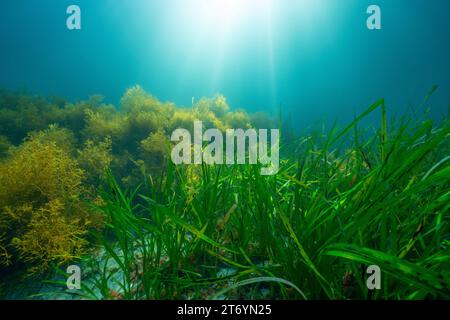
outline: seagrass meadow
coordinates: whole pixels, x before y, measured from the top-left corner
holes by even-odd
[[[114,300],[113,306],[122,304],[116,300],[150,300],[167,315],[187,316],[195,303],[207,318],[214,307],[202,309],[203,300],[254,301],[267,309],[254,311],[244,303],[229,315],[278,314],[274,300],[293,300],[301,306],[305,300],[349,301],[362,300],[450,300],[450,0],[131,0],[0,0],[0,300]],[[172,312],[162,300],[176,300]],[[351,305],[344,312],[357,314]]]
[[[136,85],[124,93],[120,110],[103,103],[100,97],[73,103],[4,90],[0,96],[1,148],[0,177],[0,237],[1,287],[4,298],[87,299],[440,299],[450,297],[449,211],[450,159],[448,155],[450,126],[448,116],[438,122],[426,118],[426,113],[418,118],[407,116],[390,120],[384,100],[380,100],[346,126],[299,136],[282,128],[280,171],[274,176],[262,176],[257,165],[174,165],[168,155],[171,143],[167,134],[176,126],[185,126],[196,117],[215,127],[275,126],[277,121],[264,114],[230,110],[223,96],[200,100],[192,109],[183,109],[169,103],[162,103]],[[83,274],[80,290],[68,290],[66,269],[70,264],[79,266]],[[368,290],[366,268],[376,264],[382,271],[381,290]],[[369,114],[377,114],[381,124],[372,128],[358,125]]]

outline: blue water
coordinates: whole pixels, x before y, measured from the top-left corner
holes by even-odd
[[[279,109],[300,127],[318,120],[348,120],[380,98],[385,98],[391,114],[419,112],[423,98],[435,83],[440,87],[430,101],[432,116],[437,117],[447,114],[450,97],[450,1],[446,0],[239,0],[170,0],[62,0],[54,1],[10,0],[0,2],[0,88],[24,89],[37,94],[63,96],[69,99],[84,99],[93,94],[103,94],[107,101],[118,105],[122,94],[130,86],[137,84],[163,101],[173,101],[180,105],[190,106],[193,98],[223,93],[233,108],[244,108],[250,111],[263,110],[276,113]],[[82,29],[70,31],[66,28],[66,8],[71,4],[79,5],[82,12]],[[371,4],[380,5],[382,12],[382,29],[370,31],[366,26],[366,9]]]

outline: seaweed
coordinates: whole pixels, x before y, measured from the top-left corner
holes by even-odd
[[[173,165],[168,156],[171,146],[170,133],[178,127],[192,131],[194,120],[202,120],[206,128],[274,128],[278,122],[265,113],[248,114],[245,110],[231,109],[222,95],[200,99],[189,107],[180,107],[168,102],[162,102],[136,85],[125,92],[119,109],[104,103],[100,95],[75,103],[3,91],[0,96],[0,259],[4,272],[23,264],[31,275],[75,262],[88,266],[91,275],[83,281],[79,297],[94,299],[264,299],[437,299],[449,297],[449,172],[448,152],[450,123],[447,117],[440,122],[404,116],[399,122],[389,121],[384,100],[379,100],[341,130],[337,126],[301,137],[283,126],[279,174],[261,177],[258,165]],[[367,265],[378,265],[382,271],[382,290],[370,291],[365,282]],[[360,123],[368,114],[380,112],[380,125],[363,128]]]

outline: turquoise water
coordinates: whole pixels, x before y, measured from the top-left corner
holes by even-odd
[[[450,297],[448,199],[449,181],[450,49],[449,0],[118,0],[0,0],[0,299],[230,299],[441,299]],[[382,272],[383,282],[371,288],[363,279],[375,265]],[[366,11],[371,7],[381,10],[376,18]],[[340,128],[327,131],[336,119]],[[69,7],[81,10],[75,18]],[[71,287],[70,279],[81,284]]]
[[[302,127],[320,120],[332,121],[336,118],[347,121],[383,96],[391,113],[420,112],[420,102],[434,84],[440,87],[431,100],[431,113],[435,118],[447,114],[450,97],[450,26],[448,20],[450,2],[446,0],[425,1],[421,0],[370,1],[360,0],[316,0],[312,1],[270,0],[150,0],[44,1],[17,0],[0,2],[0,87],[13,90],[22,89],[38,94],[61,96],[71,99],[84,99],[93,94],[105,95],[107,101],[118,105],[120,97],[128,87],[137,84],[163,101],[170,101],[189,107],[193,99],[223,93],[232,107],[251,111],[262,110],[274,113],[280,110],[291,118],[295,126]],[[66,26],[66,9],[71,3],[81,7],[82,30],[68,30]],[[366,27],[367,7],[376,3],[381,9],[382,30],[370,30]]]

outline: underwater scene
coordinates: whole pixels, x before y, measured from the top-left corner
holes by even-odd
[[[446,0],[104,0],[2,0],[0,4],[0,300],[449,300],[450,291],[450,2]]]

